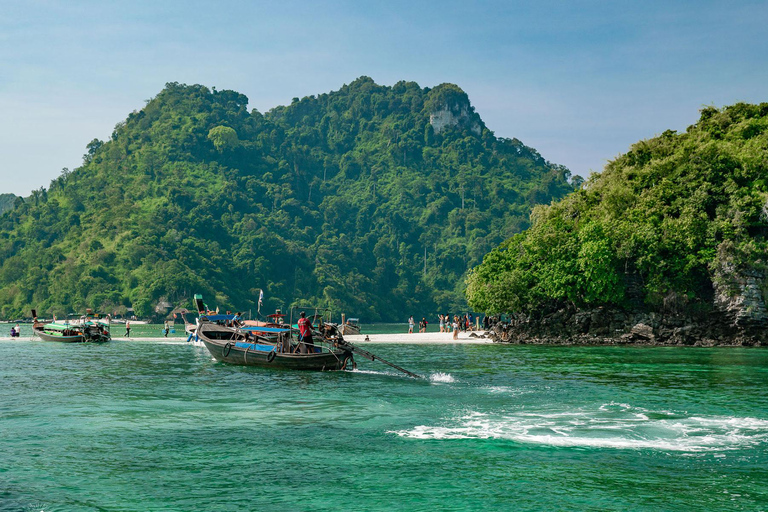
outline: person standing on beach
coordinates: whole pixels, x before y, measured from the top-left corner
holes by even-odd
[[[419,332],[422,333],[426,333],[426,328],[428,323],[425,318],[426,317],[423,317],[419,325]]]
[[[439,332],[441,333],[445,332],[445,320],[442,314],[440,314],[438,315],[439,323]]]
[[[454,315],[453,323],[452,324],[453,334],[453,338],[454,340],[458,339],[459,324],[459,320],[458,316]]]
[[[131,331],[130,323],[127,319],[126,322],[126,330],[125,337],[129,337],[130,335],[130,329]]]
[[[414,321],[413,316],[410,316],[408,321],[409,325],[409,328],[408,333],[413,333],[414,325]]]
[[[164,337],[168,338],[168,334],[170,330],[169,324],[167,320],[164,323]]]

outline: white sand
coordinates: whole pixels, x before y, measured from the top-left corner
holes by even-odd
[[[363,344],[367,343],[376,344],[385,344],[389,343],[396,344],[488,344],[493,342],[490,338],[478,338],[470,337],[470,332],[460,332],[457,341],[453,339],[453,333],[426,332],[428,333],[368,334],[369,340],[366,340],[366,334],[343,337],[350,342]],[[480,331],[475,333],[480,336],[484,333]]]

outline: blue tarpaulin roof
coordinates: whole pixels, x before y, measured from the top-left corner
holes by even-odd
[[[236,315],[216,314],[218,315],[201,315],[201,318],[204,317],[208,319],[208,321],[214,322],[221,321],[231,320],[235,318]]]
[[[266,332],[275,333],[288,332],[290,329],[286,328],[262,327],[256,326],[247,326],[240,329],[245,330],[259,332]]]

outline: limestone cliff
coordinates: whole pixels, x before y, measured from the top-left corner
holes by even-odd
[[[429,114],[430,123],[436,135],[450,127],[457,127],[467,129],[476,135],[480,135],[484,127],[481,119],[472,106],[466,93],[454,84],[442,84],[430,91],[426,104]]]

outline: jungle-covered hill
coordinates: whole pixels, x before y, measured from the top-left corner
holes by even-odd
[[[536,318],[571,305],[571,310],[603,308],[625,310],[707,314],[722,305],[738,309],[737,321],[750,319],[765,323],[766,273],[768,253],[768,102],[758,105],[738,104],[720,109],[709,107],[702,109],[699,121],[680,134],[669,130],[652,139],[638,142],[625,154],[610,162],[601,174],[593,175],[582,188],[556,203],[534,208],[531,228],[510,238],[490,253],[468,278],[468,300],[476,310],[517,313]]]
[[[368,321],[394,320],[464,307],[463,282],[467,269],[480,263],[484,254],[527,226],[531,208],[573,191],[567,168],[551,164],[517,139],[496,138],[485,126],[460,87],[447,83],[431,89],[406,81],[387,88],[364,76],[334,92],[306,97],[264,113],[247,109],[248,98],[234,91],[170,83],[157,96],[116,126],[110,140],[89,142],[82,167],[68,171],[0,217],[0,316],[17,317],[34,307],[45,314],[81,311],[86,307],[118,312],[132,306],[140,317],[152,315],[158,303],[190,306],[192,294],[203,293],[209,305],[234,310],[255,310],[259,289],[265,290],[264,314],[298,300],[326,305]]]

